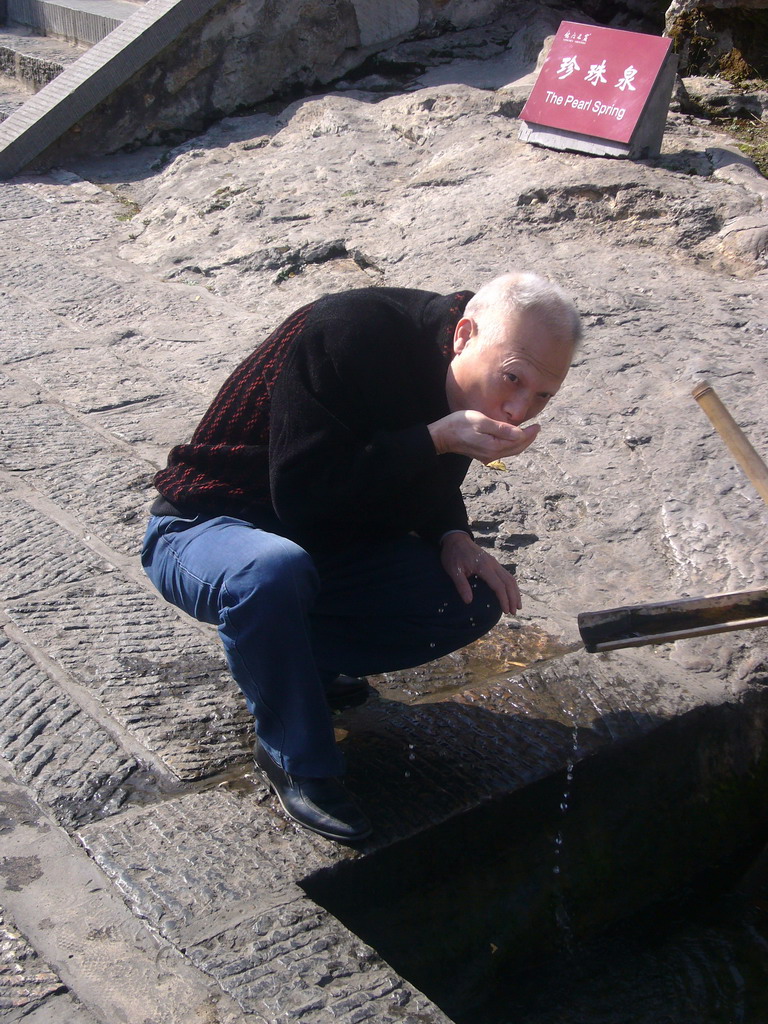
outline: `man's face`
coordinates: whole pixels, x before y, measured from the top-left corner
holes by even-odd
[[[478,345],[477,326],[471,318],[463,318],[457,326],[454,339],[454,356],[445,383],[450,411],[476,410],[495,420],[519,425],[536,416],[558,391],[568,373],[573,352],[573,345],[570,339],[555,331],[534,311],[522,311],[512,320],[503,339],[484,346]]]

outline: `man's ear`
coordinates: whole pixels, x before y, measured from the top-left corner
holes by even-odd
[[[463,350],[474,333],[475,329],[475,322],[470,318],[463,316],[456,325],[453,342],[453,351],[456,356]]]

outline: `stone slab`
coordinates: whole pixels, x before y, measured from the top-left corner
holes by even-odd
[[[556,773],[565,762],[580,760],[614,744],[626,744],[654,730],[659,724],[697,706],[696,694],[686,687],[684,674],[656,664],[646,652],[637,651],[596,657],[579,652],[498,680],[439,701],[415,705],[380,699],[335,716],[336,733],[347,760],[349,785],[373,816],[375,836],[360,847],[366,852],[395,843],[491,799],[495,799]],[[280,834],[292,835],[296,829],[284,819],[273,797],[262,807],[265,791],[245,775],[241,789],[220,798],[228,816],[227,823],[213,827],[216,842],[236,842],[234,834],[260,833],[259,847],[268,864],[278,864],[295,879],[349,855],[336,845],[299,829],[289,847],[280,842]],[[153,814],[161,814],[168,820],[161,831],[170,850],[184,831],[184,809],[203,808],[210,795],[202,794],[131,815],[132,827],[143,833]],[[270,872],[253,875],[250,859],[229,878],[226,898],[235,904],[253,898],[241,886],[266,885]],[[95,827],[86,834],[110,835],[116,843],[127,819]],[[183,921],[206,920],[210,910],[195,904]],[[191,885],[186,898],[199,899],[199,885]],[[123,838],[120,849],[130,850],[134,840]]]
[[[194,394],[166,399],[162,398],[142,400],[136,403],[122,404],[98,410],[94,417],[106,429],[125,442],[140,448],[143,454],[149,456],[158,468],[165,464],[169,450],[182,439],[188,439],[204,413],[209,403],[204,396]]]
[[[385,954],[387,960],[426,993],[463,1012],[492,967],[495,944],[502,970],[523,962],[526,942],[538,954],[562,940],[563,928],[580,934],[607,923],[614,905],[637,909],[639,901],[666,894],[689,875],[686,841],[707,823],[707,803],[715,816],[732,814],[744,824],[760,802],[748,785],[738,798],[719,797],[762,762],[768,729],[768,706],[757,694],[755,705],[700,708],[696,693],[686,692],[684,673],[660,678],[646,652],[594,658],[581,653],[433,704],[410,706],[380,700],[338,716],[335,723],[349,763],[348,783],[374,819],[375,834],[352,851],[299,829],[286,820],[262,783],[244,774],[208,791],[184,796],[81,828],[79,835],[94,859],[121,889],[131,908],[230,992],[245,1009],[281,1022],[299,1013],[320,1024],[353,1009],[379,1021],[413,1010],[411,988],[386,971],[377,956],[312,901],[319,901]],[[627,886],[620,863],[588,848],[593,829],[601,844],[621,835],[623,864],[640,855],[637,831],[657,834],[682,854],[655,862],[642,851],[643,885]],[[699,868],[725,856],[725,845],[755,839],[728,829],[712,833]],[[296,980],[290,993],[281,978],[284,969]],[[644,767],[630,783],[628,773],[635,761]],[[623,790],[632,792],[629,808],[620,800]],[[602,885],[609,884],[612,899],[603,898]],[[704,751],[698,763],[690,750]]]
[[[404,1020],[429,1024],[449,1024],[447,1017],[419,991],[400,977],[387,963],[330,915],[306,899],[265,914],[252,923],[238,925],[221,935],[188,949],[189,958],[201,969],[213,976],[250,1013],[255,1011],[274,1024],[289,1024],[299,1018],[311,1024],[333,1024],[340,1020],[378,1024],[400,1024]]]
[[[231,994],[247,1013],[256,1013],[276,1024],[287,1024],[298,1016],[312,1024],[327,1024],[339,1020],[370,1020],[387,1024],[413,1019],[436,1024],[446,1024],[446,1018],[419,993],[396,975],[375,953],[303,894],[293,879],[311,864],[321,867],[330,863],[334,845],[295,830],[247,793],[240,795],[222,789],[162,804],[149,815],[138,814],[125,817],[121,829],[99,826],[84,828],[80,836],[91,854],[120,887],[131,907]]]
[[[82,421],[91,424],[116,441],[121,451],[127,445],[134,446],[136,452],[151,459],[150,473],[164,463],[168,452],[178,439],[188,437],[209,403],[192,379],[193,367],[189,366],[187,383],[178,382],[171,388],[166,377],[154,372],[149,359],[142,359],[141,338],[135,338],[110,344],[100,334],[91,350],[87,367],[82,366],[79,347],[85,339],[73,344],[70,336],[63,335],[57,350],[38,355],[32,351],[21,367],[10,371],[20,387],[35,384],[45,394],[53,394],[70,408],[83,415]],[[211,379],[209,371],[200,373],[201,379]]]
[[[0,903],[13,918],[14,925],[56,974],[100,1020],[162,1020],[172,1024],[233,1024],[242,1018],[238,1009],[209,977],[202,976],[166,944],[162,943],[131,915],[99,869],[67,835],[49,820],[0,760],[0,803],[4,823],[3,845],[4,855],[0,868]]]
[[[12,476],[6,494],[7,521],[2,543],[8,552],[0,570],[7,616],[20,629],[19,638],[57,664],[93,702],[88,711],[102,716],[102,726],[117,732],[126,743],[126,730],[136,736],[140,747],[183,777],[208,774],[232,760],[241,760],[248,754],[248,719],[240,696],[230,679],[214,633],[181,618],[158,598],[136,564],[134,574],[139,583],[127,581],[103,555],[95,552],[85,526],[56,505],[50,507],[59,520],[52,520],[38,507],[14,496]],[[42,724],[45,701],[55,698],[56,690],[43,675],[25,703],[14,688],[24,681],[15,671],[10,674],[8,730],[19,729],[16,712]],[[92,770],[91,791],[102,801],[108,798],[101,785],[109,780],[117,804],[126,797],[123,791],[116,795],[121,779],[90,762],[86,774]],[[87,802],[77,787],[89,788],[84,775],[78,772],[70,780],[75,791],[58,794],[63,807]],[[77,758],[77,744],[70,755],[62,736],[59,760],[49,767],[62,773],[68,757]],[[85,723],[74,729],[84,748],[97,742]],[[29,745],[30,736],[21,735],[18,756],[32,758],[37,744]],[[123,776],[136,769],[122,768]]]
[[[58,405],[50,403],[31,403],[12,412],[7,408],[3,410],[4,418],[3,428],[7,441],[7,447],[2,455],[2,468],[11,473],[17,473],[48,469],[72,459],[91,460],[104,446],[102,439],[82,427],[80,423]]]
[[[608,744],[629,742],[657,727],[659,723],[696,705],[696,698],[680,671],[642,652],[625,652],[607,659],[574,652],[510,675],[508,669],[497,678],[446,699],[411,705],[381,700],[336,717],[336,725],[343,733],[350,785],[368,809],[382,844],[417,833],[484,801],[497,798],[555,773],[565,763],[594,754]]]
[[[95,530],[116,550],[134,554],[139,550],[155,467],[118,450],[112,450],[101,437],[58,406],[41,403],[14,410],[0,410],[0,416],[9,447],[0,458],[0,468],[12,473],[27,473],[35,469],[37,489]]]
[[[6,511],[6,528],[0,541],[0,587],[5,601],[52,588],[64,583],[74,584],[85,582],[114,571],[114,566],[87,548],[67,531],[26,502],[15,497],[11,488],[0,483],[0,490]]]

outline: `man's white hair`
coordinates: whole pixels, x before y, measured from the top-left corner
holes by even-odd
[[[533,272],[512,272],[497,277],[480,288],[467,304],[464,315],[476,321],[478,332],[477,343],[483,346],[504,340],[507,326],[516,315],[522,312],[535,312],[549,325],[553,332],[576,349],[582,336],[580,316],[572,300],[560,286]]]

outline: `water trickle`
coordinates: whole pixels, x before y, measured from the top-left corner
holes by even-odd
[[[574,775],[575,764],[578,756],[578,726],[575,712],[565,708],[572,721],[572,741],[571,754],[566,764],[566,771],[565,782],[559,805],[561,816],[561,825],[555,837],[553,875],[559,879],[562,875],[561,855],[564,843],[564,837],[562,819],[568,812]],[[555,919],[560,930],[565,951],[570,955],[574,953],[574,934],[566,902],[562,884],[557,884],[554,891],[555,905]]]

